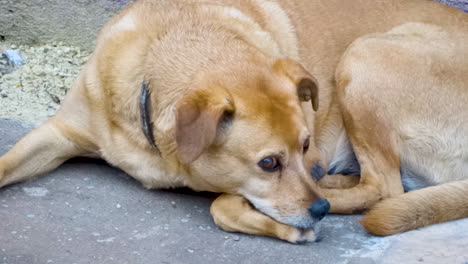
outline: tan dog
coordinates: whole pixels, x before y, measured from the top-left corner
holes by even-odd
[[[24,138],[0,159],[0,186],[24,180],[52,170],[71,157],[82,155],[97,156],[122,169],[149,188],[190,187],[194,189],[226,193],[213,202],[211,210],[217,224],[227,230],[274,236],[293,242],[310,241],[316,238],[314,230],[318,221],[327,213],[330,204],[321,198],[309,172],[319,179],[329,165],[338,173],[343,150],[349,150],[348,135],[361,165],[362,177],[358,186],[343,190],[326,190],[322,193],[330,200],[333,212],[348,213],[367,208],[383,198],[400,195],[403,191],[399,175],[400,162],[397,155],[390,156],[386,141],[349,126],[345,112],[346,133],[342,120],[341,101],[345,99],[335,88],[334,72],[344,50],[356,38],[368,33],[385,31],[406,21],[419,21],[435,23],[456,32],[468,29],[468,17],[461,12],[427,0],[357,1],[331,0],[324,4],[318,1],[210,0],[140,0],[111,20],[101,31],[95,51],[69,93],[57,115]],[[326,187],[351,187],[360,181],[357,176],[337,175],[326,176],[320,183]]]
[[[358,156],[362,165],[368,162],[374,165],[378,173],[374,179],[363,173],[361,181],[371,180],[380,183],[380,190],[389,190],[390,195],[386,196],[381,192],[382,198],[392,197],[374,206],[361,222],[373,234],[386,235],[404,231],[431,224],[468,217],[468,31],[416,23],[399,26],[384,34],[374,34],[359,39],[352,44],[343,57],[337,70],[338,94],[346,127],[350,138],[354,138],[353,147],[358,153],[373,153],[371,160],[362,159],[362,154]],[[403,189],[410,192],[399,196]],[[429,186],[443,184],[435,187],[423,188]]]

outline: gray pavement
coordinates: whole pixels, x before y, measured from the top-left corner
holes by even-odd
[[[209,205],[215,195],[207,193],[197,193],[186,190],[167,191],[157,190],[147,190],[123,172],[100,161],[77,159],[67,163],[47,176],[28,182],[14,185],[0,190],[0,263],[22,263],[26,264],[45,263],[219,263],[360,263],[468,263],[468,219],[438,225],[384,238],[368,235],[358,223],[360,216],[327,216],[323,222],[321,242],[302,245],[294,245],[271,238],[224,232],[215,226],[209,214]],[[4,153],[22,136],[31,129],[31,125],[12,120],[0,119],[0,154]]]

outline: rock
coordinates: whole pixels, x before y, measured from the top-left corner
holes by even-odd
[[[57,95],[51,94],[49,93],[50,96],[54,103],[55,101],[56,104],[60,104],[60,100],[59,97],[55,96]]]
[[[8,97],[8,93],[6,91],[0,90],[0,96],[3,98],[7,98]]]
[[[3,52],[3,53],[14,67],[18,67],[24,64],[25,62],[21,54],[18,50],[7,50]]]

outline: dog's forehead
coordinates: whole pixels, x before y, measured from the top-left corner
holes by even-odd
[[[252,124],[268,130],[269,134],[277,138],[281,138],[290,148],[296,148],[299,140],[302,136],[305,127],[305,123],[297,95],[286,88],[275,86],[265,86],[269,83],[263,83],[264,87],[250,87],[249,92],[244,91],[237,99],[242,102],[236,102],[240,114]]]

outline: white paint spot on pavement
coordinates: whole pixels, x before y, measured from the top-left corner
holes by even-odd
[[[116,237],[108,237],[110,238],[102,239],[98,239],[97,242],[100,243],[110,243],[114,242],[115,238]]]
[[[160,228],[158,227],[153,227],[152,229],[146,232],[142,233],[138,233],[134,235],[134,238],[138,240],[144,239],[155,235],[159,233]]]
[[[369,258],[373,260],[377,261],[381,258],[392,243],[396,236],[390,237],[376,237],[368,236],[360,234],[346,234],[344,237],[354,241],[358,241],[362,243],[361,248],[357,249],[347,249],[344,254],[341,255],[341,257],[349,258],[354,257]]]
[[[37,197],[43,197],[47,195],[49,193],[48,189],[41,187],[23,187],[22,189],[28,196]]]

